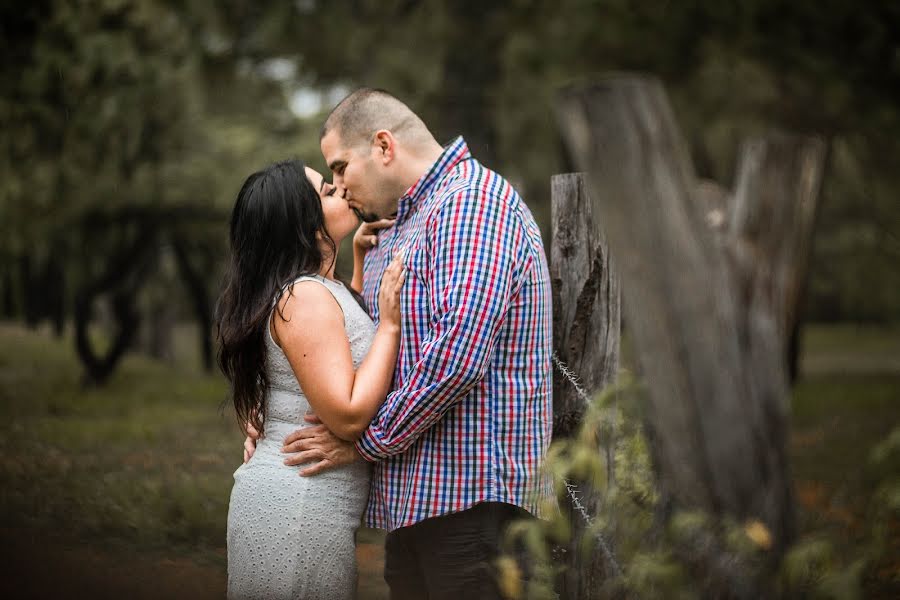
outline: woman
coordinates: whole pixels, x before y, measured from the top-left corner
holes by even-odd
[[[396,257],[384,276],[378,301],[381,318],[377,328],[349,290],[333,276],[339,242],[355,229],[359,221],[347,203],[321,175],[295,160],[275,164],[248,177],[237,196],[230,223],[231,259],[218,310],[219,364],[231,383],[234,406],[240,424],[248,423],[263,433],[252,458],[235,472],[228,517],[228,598],[353,598],[356,585],[354,536],[367,500],[370,471],[362,461],[312,477],[300,477],[298,468],[286,466],[281,449],[284,436],[305,424],[304,415],[311,411],[334,433],[347,440],[356,439],[368,424],[389,391],[399,346],[399,292],[403,282],[402,257]]]

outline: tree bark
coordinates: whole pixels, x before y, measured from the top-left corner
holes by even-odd
[[[582,173],[555,175],[551,181],[552,217],[551,274],[554,314],[554,347],[560,360],[577,375],[581,386],[589,397],[614,382],[618,371],[620,332],[620,308],[619,287],[608,249],[593,210],[593,204],[587,194]],[[573,533],[564,553],[564,569],[559,582],[561,597],[573,600],[598,598],[602,584],[613,570],[593,539],[582,516],[570,500],[565,509]],[[572,383],[556,368],[553,382],[554,404],[554,439],[570,437],[576,434],[588,407]],[[608,480],[604,483],[588,479],[576,481],[580,502],[595,516],[602,500],[602,490],[614,484],[613,452],[614,439],[597,440],[605,453]]]
[[[584,389],[591,394],[614,382],[618,370],[620,331],[620,307],[618,283],[605,239],[594,215],[592,203],[585,187],[583,173],[555,175],[551,181],[552,244],[551,249],[551,277],[554,299],[554,345],[558,357],[577,374]],[[557,371],[554,380],[554,435],[568,436],[575,432],[582,419],[585,406],[573,387]]]

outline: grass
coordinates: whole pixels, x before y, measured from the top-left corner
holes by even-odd
[[[240,458],[240,436],[231,417],[220,409],[226,390],[222,380],[193,371],[173,369],[139,357],[128,357],[106,387],[84,390],[71,348],[45,336],[28,333],[16,326],[1,326],[0,339],[0,416],[7,425],[0,437],[0,477],[5,491],[0,501],[2,525],[60,529],[84,539],[114,539],[150,549],[196,550],[222,546],[231,474]]]
[[[809,328],[803,344],[808,349],[802,364],[803,376],[794,389],[792,423],[793,433],[792,456],[797,478],[826,484],[838,498],[865,502],[866,473],[871,449],[900,424],[900,364],[894,369],[891,359],[900,359],[900,329],[862,328],[844,325]],[[822,369],[823,365],[839,365],[834,368]]]
[[[900,374],[900,326],[879,326],[871,325],[839,324],[835,325],[808,327],[804,333],[802,346],[806,351],[802,363],[803,372],[809,377],[821,376],[827,379],[846,374],[856,376],[886,374]]]
[[[224,587],[226,515],[233,472],[241,460],[241,438],[230,411],[221,408],[227,390],[221,377],[198,372],[195,360],[168,365],[129,355],[106,387],[84,390],[70,341],[61,342],[44,333],[29,332],[17,325],[0,324],[0,416],[6,425],[0,431],[0,525],[14,550],[30,534],[36,541],[30,546],[36,558],[51,544],[40,540],[61,540],[58,546],[71,548],[72,572],[78,573],[88,559],[107,563],[153,561],[144,571],[155,586],[161,576],[173,577],[176,561],[203,566],[212,586]],[[805,338],[804,376],[794,392],[792,459],[804,532],[826,530],[847,542],[847,553],[864,536],[871,479],[865,466],[872,448],[900,422],[900,329],[819,326],[810,328]],[[380,577],[381,533],[362,529],[361,584],[364,598],[385,596]],[[134,595],[122,587],[118,595]]]
[[[900,329],[840,325],[808,328],[804,341],[806,351],[802,365],[803,376],[794,389],[791,454],[801,536],[830,538],[839,564],[849,565],[873,549],[873,539],[885,535],[890,549],[900,550],[900,528],[895,517],[891,519],[875,513],[877,486],[900,474],[898,464],[874,465],[873,450],[900,427]],[[866,597],[891,598],[900,595],[900,553],[880,564],[864,578]]]

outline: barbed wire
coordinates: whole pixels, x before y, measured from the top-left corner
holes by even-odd
[[[581,385],[577,375],[553,352],[552,357],[553,363],[562,374],[571,384],[586,407],[590,406],[591,400]],[[580,500],[578,486],[565,478],[563,480],[569,497],[573,506],[582,517],[588,529],[594,528],[594,520]],[[624,571],[616,559],[611,547],[607,542],[600,531],[595,531],[595,536],[597,543],[607,560],[618,576],[624,576]]]
[[[594,520],[589,514],[577,495],[578,490],[576,485],[565,479],[564,481],[567,491],[575,509],[581,514],[588,528],[593,527]],[[601,550],[617,575],[620,577],[624,575],[624,571],[616,559],[611,548],[607,543],[603,536],[599,531],[595,531],[596,540]]]
[[[583,389],[577,376],[558,356],[555,351],[552,355],[552,360],[557,368],[567,379],[571,383],[586,407],[590,405],[591,401],[584,389]]]

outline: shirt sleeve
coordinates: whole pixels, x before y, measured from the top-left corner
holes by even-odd
[[[515,225],[513,212],[504,199],[489,196],[475,189],[460,192],[446,201],[426,223],[429,304],[432,308],[430,326],[419,353],[420,359],[406,374],[403,384],[389,395],[370,425],[355,445],[359,453],[369,461],[380,460],[403,452],[457,403],[483,378],[492,358],[493,350],[509,305],[514,277],[514,251],[522,234]]]

